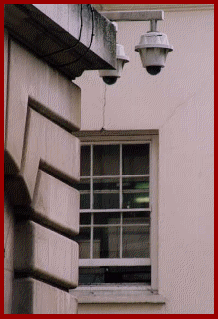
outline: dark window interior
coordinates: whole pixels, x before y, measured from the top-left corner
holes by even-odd
[[[95,284],[110,283],[140,283],[138,282],[147,283],[149,286],[151,283],[151,266],[118,266],[120,267],[112,266],[105,267],[79,267],[79,280],[80,284],[87,285]]]

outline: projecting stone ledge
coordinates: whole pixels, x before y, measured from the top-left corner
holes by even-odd
[[[44,172],[39,170],[37,175],[35,191],[34,190],[33,200],[30,207],[17,207],[15,211],[18,217],[23,216],[27,218],[33,219],[40,224],[47,225],[52,229],[64,235],[71,237],[76,236],[79,232],[79,213],[80,195],[79,191]]]
[[[5,4],[5,13],[4,24],[10,34],[34,52],[40,58],[46,61],[52,66],[57,69],[70,79],[74,79],[82,74],[84,70],[112,69],[116,68],[116,33],[114,25],[106,18],[99,13],[88,4]]]
[[[34,279],[30,278],[23,278],[14,280],[14,287],[13,314],[77,314],[77,299],[68,293],[56,288]]]
[[[64,289],[76,288],[78,284],[78,263],[79,251],[77,243],[32,221],[22,221],[24,222],[17,223],[15,227],[15,234],[16,238],[15,243],[15,251],[14,266],[16,277],[27,276],[37,278]]]

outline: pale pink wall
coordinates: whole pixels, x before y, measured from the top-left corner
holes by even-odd
[[[213,38],[214,26],[213,11],[187,11],[185,12],[165,12],[165,22],[158,22],[158,29],[167,34],[169,41],[174,47],[174,52],[168,55],[165,69],[157,76],[151,76],[142,68],[139,56],[134,50],[135,45],[139,43],[140,35],[147,31],[150,25],[146,22],[126,22],[118,23],[118,41],[125,46],[125,52],[130,58],[130,63],[125,65],[122,77],[113,86],[106,86],[99,77],[97,72],[87,72],[75,81],[82,88],[82,130],[98,130],[102,128],[103,118],[103,108],[105,104],[105,128],[109,130],[152,129],[159,129],[160,140],[159,177],[159,292],[168,299],[166,305],[161,307],[136,305],[131,308],[122,305],[110,307],[99,305],[85,306],[79,305],[79,313],[125,313],[128,309],[132,309],[132,313],[160,313],[209,314],[213,313],[213,159]]]

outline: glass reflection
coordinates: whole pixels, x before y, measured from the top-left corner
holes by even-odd
[[[149,208],[149,193],[123,193],[123,208],[131,209],[132,208]]]
[[[126,178],[123,178],[122,184],[123,190],[135,190],[144,191],[149,190],[149,177],[130,177]]]
[[[124,212],[123,215],[123,224],[141,224],[145,223],[148,224],[150,220],[149,218],[150,214],[150,212]]]
[[[149,227],[147,226],[124,226],[123,229],[123,243],[122,241],[123,249],[123,258],[148,258],[150,257],[149,240]]]

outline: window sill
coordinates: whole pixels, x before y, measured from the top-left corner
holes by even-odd
[[[69,292],[78,299],[79,304],[104,303],[104,304],[113,303],[140,303],[157,304],[162,305],[160,304],[165,304],[166,301],[164,297],[158,294],[153,294],[149,286],[141,285],[112,285],[96,286],[93,285],[89,286],[81,286],[74,289]]]

